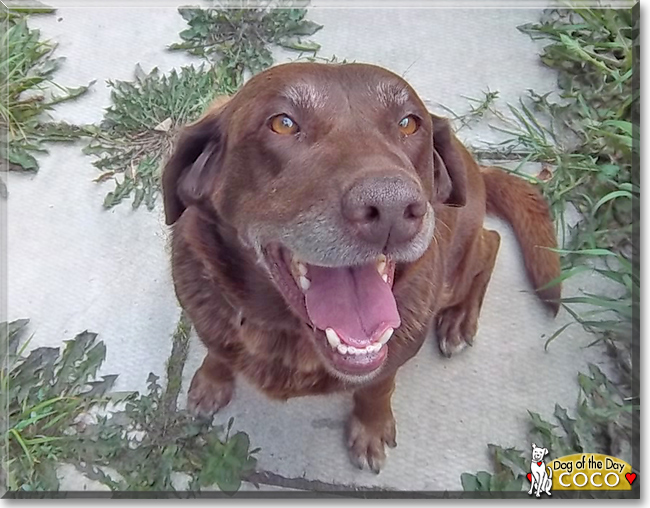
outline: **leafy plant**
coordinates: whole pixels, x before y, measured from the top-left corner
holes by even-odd
[[[99,381],[93,380],[106,353],[104,345],[96,340],[96,334],[85,332],[68,342],[60,355],[59,348],[37,348],[26,357],[21,356],[28,342],[18,349],[19,342],[24,334],[28,320],[20,320],[10,323],[0,323],[0,340],[6,348],[2,353],[3,368],[0,372],[0,381],[8,412],[3,422],[3,430],[7,470],[6,483],[8,490],[56,490],[58,483],[55,473],[57,462],[66,456],[66,450],[73,438],[67,432],[80,415],[94,407],[101,407],[109,401],[105,394],[112,386],[117,376],[105,376]]]
[[[39,31],[28,28],[26,17],[4,7],[0,12],[0,19],[6,28],[0,46],[0,136],[8,142],[0,144],[0,160],[7,164],[8,170],[33,171],[38,170],[38,164],[34,154],[47,152],[44,143],[74,140],[85,134],[83,128],[63,123],[55,123],[46,120],[44,115],[56,105],[76,98],[85,93],[90,85],[73,88],[62,87],[53,81],[53,77],[64,59],[53,57],[57,45],[41,40]],[[38,12],[53,12],[53,9],[42,8]],[[56,95],[53,90],[59,91]]]
[[[631,373],[630,345],[635,319],[639,312],[638,299],[640,284],[638,264],[634,258],[634,239],[639,227],[640,186],[638,180],[638,108],[639,91],[633,82],[633,49],[638,46],[638,23],[631,11],[598,9],[547,10],[541,23],[522,26],[520,30],[534,37],[550,38],[551,44],[545,47],[541,60],[558,71],[560,100],[552,100],[550,93],[541,95],[531,90],[516,106],[508,104],[508,117],[495,108],[496,93],[486,92],[483,100],[472,99],[473,107],[467,115],[455,116],[462,126],[490,114],[500,122],[492,128],[510,135],[509,139],[491,146],[486,156],[519,159],[519,165],[512,171],[538,186],[549,202],[562,234],[569,228],[569,236],[562,238],[563,274],[549,285],[556,284],[585,271],[595,271],[619,288],[609,295],[586,294],[562,299],[563,306],[580,324],[603,340],[621,361],[627,372]],[[580,214],[581,220],[570,229],[565,222],[565,211],[570,203]],[[527,162],[541,162],[543,169],[537,176],[524,175],[520,170]],[[572,324],[567,324],[547,341],[546,346]],[[592,310],[581,312],[578,308],[591,305]]]
[[[462,115],[458,115],[451,109],[441,104],[439,105],[447,111],[452,114],[453,118],[461,124],[456,130],[458,132],[464,128],[483,119],[486,114],[494,111],[494,104],[500,95],[498,91],[493,92],[488,89],[487,91],[483,92],[483,97],[479,99],[470,97],[462,96],[463,98],[467,99],[470,104],[470,111]]]
[[[175,380],[185,361],[190,328],[189,321],[183,315],[174,337],[174,353],[181,356],[169,358],[167,387],[163,389],[157,376],[149,374],[147,394],[110,392],[117,375],[104,376],[99,380],[94,379],[105,358],[106,348],[94,333],[84,332],[67,342],[62,352],[57,348],[38,348],[23,356],[27,343],[18,349],[19,342],[25,332],[28,319],[1,324],[4,367],[1,373],[2,391],[9,411],[3,421],[4,446],[3,453],[7,459],[6,484],[9,491],[58,491],[57,466],[63,463],[72,464],[89,478],[102,482],[113,490],[128,491],[157,491],[174,490],[173,473],[182,472],[191,476],[190,489],[217,484],[224,492],[233,493],[239,489],[243,477],[255,469],[257,449],[251,450],[248,436],[241,432],[231,435],[233,420],[229,420],[226,432],[220,427],[213,427],[210,421],[193,419],[186,411],[176,411],[176,400],[181,386]]]
[[[305,19],[306,9],[281,9],[270,4],[262,8],[253,8],[252,2],[249,8],[235,9],[205,9],[186,7],[179,8],[179,11],[190,27],[179,34],[183,42],[170,45],[171,50],[186,50],[191,54],[207,58],[211,62],[220,64],[239,86],[246,70],[254,74],[270,66],[274,62],[269,46],[274,45],[302,52],[316,53],[320,47],[316,42],[304,40],[303,37],[312,35],[323,27]]]
[[[143,202],[150,211],[154,206],[156,196],[160,188],[160,165],[170,151],[175,136],[181,126],[196,119],[217,96],[231,94],[236,90],[219,67],[209,68],[189,66],[162,76],[156,67],[147,75],[137,65],[135,82],[110,81],[112,106],[107,108],[104,120],[99,129],[95,129],[93,138],[83,152],[99,158],[92,164],[102,171],[95,181],[113,180],[116,188],[107,194],[103,205],[108,209],[133,195],[132,206],[137,209]]]

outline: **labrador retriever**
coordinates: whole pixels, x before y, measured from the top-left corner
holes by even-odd
[[[347,430],[347,443],[354,464],[379,472],[385,459],[385,446],[396,446],[396,433],[391,401],[397,369],[417,353],[432,328],[444,356],[454,355],[474,340],[480,311],[500,243],[499,233],[483,229],[484,213],[493,213],[510,222],[518,239],[532,287],[554,314],[559,308],[560,286],[545,287],[561,273],[554,230],[547,205],[535,186],[495,168],[480,168],[456,137],[445,119],[430,114],[412,87],[396,74],[374,65],[293,63],[275,66],[253,77],[232,98],[219,100],[200,120],[184,128],[164,169],[162,182],[167,225],[172,225],[172,271],[176,294],[207,349],[207,357],[192,379],[187,406],[199,415],[211,415],[232,400],[236,374],[245,376],[269,396],[278,399],[345,391],[353,393],[354,406]]]

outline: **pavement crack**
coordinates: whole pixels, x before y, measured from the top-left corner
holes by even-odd
[[[385,493],[391,491],[377,487],[370,487],[342,484],[325,482],[318,480],[311,480],[304,478],[289,478],[270,471],[257,471],[246,476],[245,480],[250,482],[259,488],[259,485],[266,485],[298,490],[336,494],[339,493],[348,496],[357,492],[360,497],[365,497],[364,493]]]

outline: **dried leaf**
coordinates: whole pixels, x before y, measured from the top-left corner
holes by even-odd
[[[172,119],[169,117],[163,121],[159,123],[155,128],[154,126],[154,130],[164,132],[168,132],[171,128],[173,123]]]

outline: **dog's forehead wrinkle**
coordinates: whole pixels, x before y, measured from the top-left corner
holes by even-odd
[[[324,107],[329,94],[328,94],[326,86],[317,86],[314,84],[306,82],[300,82],[291,84],[282,90],[282,95],[291,101],[295,105],[300,108],[307,109],[319,109]]]
[[[409,100],[409,93],[406,87],[402,84],[388,82],[381,80],[374,87],[370,86],[372,92],[386,108],[393,105],[402,106]]]

